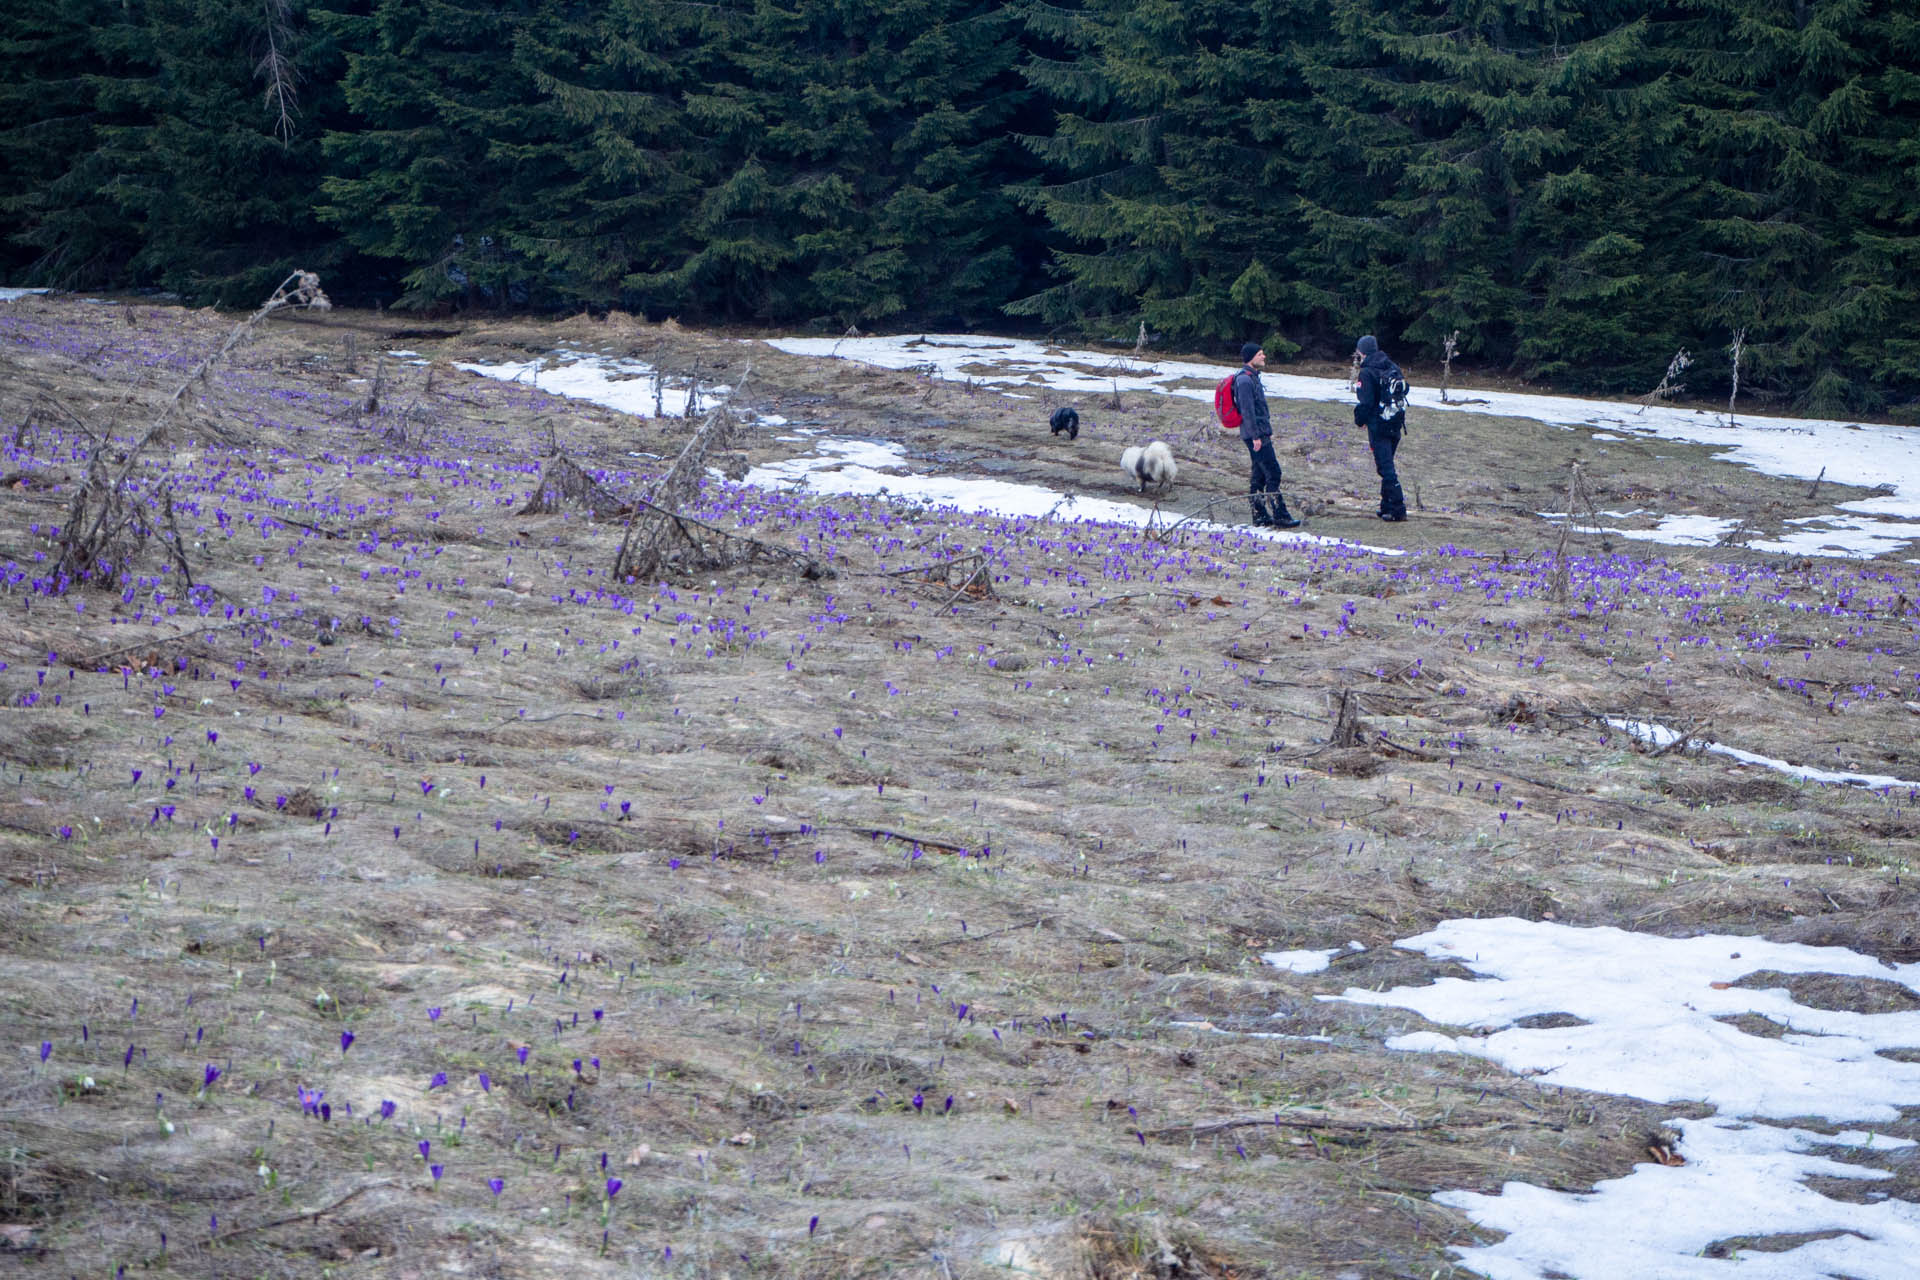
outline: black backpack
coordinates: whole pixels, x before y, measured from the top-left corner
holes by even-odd
[[[1409,392],[1409,386],[1400,370],[1396,366],[1392,373],[1382,379],[1380,387],[1378,413],[1383,421],[1403,417],[1406,411]]]

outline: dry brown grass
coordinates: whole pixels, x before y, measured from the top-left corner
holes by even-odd
[[[1313,998],[1454,972],[1387,944],[1450,916],[1511,914],[1676,933],[1717,928],[1912,956],[1914,809],[1905,795],[1804,787],[1712,757],[1642,751],[1596,717],[1650,717],[1793,760],[1920,775],[1902,697],[1877,696],[1914,657],[1910,568],[1771,562],[1733,548],[1610,579],[1572,572],[1566,605],[1545,599],[1550,533],[1534,521],[1579,449],[1596,499],[1684,490],[1735,511],[1796,510],[1793,487],[1699,465],[1685,448],[1614,441],[1604,459],[1572,433],[1468,417],[1407,449],[1428,513],[1392,536],[1484,553],[1376,561],[1185,536],[1132,549],[1056,526],[1020,532],[847,502],[832,580],[766,560],[634,591],[631,615],[597,601],[621,531],[575,510],[523,516],[552,424],[566,456],[608,493],[640,494],[691,424],[641,423],[432,367],[390,366],[382,406],[431,406],[433,438],[399,449],[343,361],[345,327],[380,341],[379,318],[336,315],[239,352],[206,412],[263,426],[184,529],[214,614],[90,593],[85,611],[16,590],[0,597],[0,920],[7,966],[0,1220],[25,1229],[0,1262],[47,1274],[254,1275],[751,1276],[1432,1276],[1473,1229],[1427,1194],[1518,1179],[1575,1188],[1628,1170],[1675,1109],[1543,1089],[1475,1061],[1384,1052],[1413,1014]],[[1192,406],[1087,407],[1077,446],[1051,441],[1033,404],[755,349],[754,408],[903,441],[924,462],[1115,495],[1102,436],[1178,437]],[[144,362],[217,345],[220,317],[145,308],[138,329],[76,303],[10,303],[0,414],[23,421],[29,380],[83,413],[133,422],[171,386]],[[439,341],[435,359],[587,341],[724,381],[747,347],[619,317],[491,327]],[[1321,512],[1318,528],[1374,538],[1364,451],[1333,409],[1287,406],[1288,491]],[[0,559],[31,565],[66,497],[36,483],[0,493]],[[820,556],[805,510],[765,503],[738,532]],[[1245,484],[1226,444],[1180,460],[1196,502]],[[1365,944],[1313,977],[1263,967],[1260,950]],[[10,467],[71,484],[47,413]],[[204,469],[207,446],[181,437],[155,459]],[[325,1089],[330,1121],[302,1112],[299,1089]],[[605,1177],[624,1182],[601,1245]],[[792,447],[759,433],[756,462]]]

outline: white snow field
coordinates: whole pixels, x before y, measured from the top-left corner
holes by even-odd
[[[1398,946],[1459,963],[1478,976],[1380,992],[1357,989],[1323,999],[1405,1008],[1465,1033],[1417,1032],[1387,1039],[1388,1048],[1412,1052],[1458,1052],[1490,1060],[1535,1082],[1663,1102],[1702,1101],[1719,1111],[1704,1120],[1672,1119],[1683,1167],[1649,1162],[1586,1193],[1567,1193],[1511,1181],[1496,1195],[1451,1190],[1435,1197],[1483,1226],[1508,1233],[1500,1243],[1455,1249],[1463,1266],[1497,1280],[1712,1280],[1718,1278],[1908,1280],[1920,1272],[1920,1206],[1867,1189],[1863,1203],[1824,1194],[1807,1183],[1814,1176],[1870,1184],[1892,1176],[1875,1162],[1915,1144],[1850,1126],[1892,1122],[1920,1102],[1920,1064],[1886,1056],[1883,1051],[1920,1048],[1920,1012],[1863,1014],[1801,1005],[1783,988],[1737,986],[1753,973],[1830,974],[1893,982],[1920,993],[1920,965],[1892,966],[1848,950],[1715,935],[1670,939],[1618,930],[1503,918],[1449,921]],[[1760,1015],[1785,1031],[1777,1038],[1748,1034],[1729,1023],[1742,1014]],[[1519,1021],[1544,1014],[1571,1015],[1580,1025],[1526,1028]],[[1756,1248],[1724,1245],[1748,1237]]]
[[[641,361],[610,357],[571,348],[562,348],[549,355],[522,362],[492,363],[461,362],[454,367],[498,380],[522,383],[547,394],[585,400],[639,417],[686,417],[691,390]],[[728,385],[700,385],[695,413],[724,401],[732,390]]]

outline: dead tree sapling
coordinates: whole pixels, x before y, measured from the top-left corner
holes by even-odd
[[[52,579],[57,592],[80,584],[110,581],[115,572],[153,536],[169,537],[168,529],[157,529],[143,511],[156,506],[171,534],[169,557],[184,566],[184,549],[172,520],[171,480],[162,480],[151,493],[142,493],[132,480],[148,447],[161,440],[193,387],[201,383],[274,312],[293,307],[320,310],[332,307],[315,273],[302,270],[289,275],[259,309],[233,329],[218,349],[200,361],[170,394],[142,435],[110,464],[110,437],[89,431],[87,475],[75,489],[59,539],[60,553]]]
[[[1744,326],[1734,331],[1728,350],[1731,358],[1731,384],[1729,400],[1727,427],[1736,426],[1735,406],[1739,390],[1741,363],[1747,330]]]
[[[1451,405],[1462,404],[1488,403],[1484,398],[1454,398],[1450,396],[1451,362],[1456,354],[1460,331],[1456,330],[1443,339],[1444,349],[1440,398],[1442,403]],[[1357,382],[1357,365],[1355,377]]]
[[[1641,399],[1641,409],[1637,412],[1642,412],[1656,400],[1670,399],[1685,390],[1685,384],[1678,379],[1693,361],[1685,347],[1676,352],[1660,382]]]
[[[1567,546],[1575,525],[1576,517],[1583,512],[1597,525],[1598,513],[1584,480],[1584,468],[1582,462],[1577,459],[1570,463],[1566,506],[1553,555],[1554,569],[1547,597],[1554,603],[1566,604],[1570,595],[1570,563],[1567,556]]]
[[[782,561],[796,567],[801,576],[810,580],[835,577],[835,570],[811,556],[710,524],[687,514],[714,457],[730,450],[735,424],[724,401],[712,410],[647,496],[631,500],[627,526],[613,562],[615,580],[629,582],[653,576],[672,564],[688,567],[716,568],[758,560]],[[744,386],[752,370],[744,370],[738,385]],[[961,589],[967,590],[976,582],[971,576]]]

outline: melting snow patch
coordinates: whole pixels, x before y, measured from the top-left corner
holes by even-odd
[[[49,293],[48,288],[0,287],[0,301],[13,301],[25,296]]]
[[[527,361],[495,364],[457,363],[455,367],[484,376],[510,382],[523,382],[548,394],[584,400],[639,417],[687,417],[689,388],[673,386],[652,366],[639,361],[609,357],[563,348],[550,356]],[[699,400],[695,412],[723,401],[732,390],[728,385],[702,385],[697,388]]]
[[[1334,957],[1342,953],[1343,947],[1330,950],[1300,950],[1265,952],[1260,955],[1264,963],[1285,971],[1300,974],[1309,974],[1324,971]]]
[[[1346,946],[1327,950],[1298,950],[1265,952],[1260,955],[1263,962],[1288,972],[1307,974],[1324,971],[1335,957],[1351,952],[1365,951],[1365,946],[1357,941],[1350,941]]]
[[[1463,1265],[1497,1280],[1534,1280],[1555,1275],[1590,1280],[1702,1280],[1736,1276],[1743,1280],[1811,1280],[1815,1277],[1850,1277],[1856,1280],[1911,1280],[1920,1251],[1920,1209],[1902,1200],[1860,1204],[1826,1197],[1804,1183],[1811,1176],[1877,1181],[1891,1174],[1834,1159],[1815,1151],[1886,1151],[1914,1144],[1852,1131],[1829,1136],[1803,1129],[1741,1124],[1716,1117],[1698,1121],[1676,1120],[1688,1163],[1677,1169],[1646,1163],[1626,1177],[1600,1182],[1590,1194],[1563,1193],[1512,1181],[1496,1196],[1455,1190],[1434,1197],[1485,1227],[1510,1233],[1499,1244],[1455,1249]],[[1755,1247],[1722,1246],[1718,1256],[1703,1256],[1711,1245],[1748,1238]],[[1833,1235],[1782,1249],[1788,1237],[1823,1234]]]
[[[903,446],[890,442],[821,438],[814,442],[817,452],[751,468],[745,483],[770,488],[793,486],[814,493],[853,496],[882,496],[895,502],[916,502],[937,507],[1017,518],[1048,518],[1142,527],[1151,517],[1152,510],[1129,503],[1062,493],[1040,486],[987,478],[923,474],[911,470]],[[1298,533],[1279,533],[1193,520],[1181,526],[1197,533],[1227,533],[1298,545],[1346,546],[1383,555],[1404,555],[1402,549],[1370,546],[1317,535]],[[1179,515],[1162,512],[1162,520],[1179,520]]]
[[[1453,921],[1396,945],[1464,964],[1482,980],[1446,978],[1424,987],[1322,998],[1413,1009],[1434,1023],[1479,1029],[1479,1034],[1416,1033],[1389,1039],[1390,1049],[1468,1053],[1553,1084],[1665,1102],[1700,1098],[1722,1110],[1720,1117],[1670,1121],[1682,1134],[1683,1168],[1649,1165],[1578,1195],[1509,1182],[1496,1197],[1458,1190],[1435,1198],[1508,1237],[1497,1245],[1457,1249],[1464,1265],[1498,1280],[1629,1280],[1846,1276],[1862,1280],[1906,1280],[1920,1251],[1920,1208],[1899,1199],[1860,1205],[1827,1197],[1806,1184],[1809,1177],[1877,1180],[1891,1176],[1882,1170],[1832,1159],[1834,1153],[1891,1152],[1914,1144],[1855,1131],[1832,1135],[1741,1120],[1817,1116],[1832,1121],[1887,1122],[1920,1101],[1920,1065],[1885,1058],[1878,1051],[1920,1047],[1920,1013],[1864,1014],[1802,1006],[1785,990],[1732,986],[1755,972],[1827,974],[1892,981],[1920,993],[1920,965],[1890,965],[1846,949],[1771,943],[1751,937],[1709,936],[1677,939],[1508,919]],[[1786,1030],[1778,1039],[1747,1035],[1727,1020],[1757,1014]],[[1582,1025],[1523,1028],[1520,1021],[1553,1012],[1579,1018]]]
[[[1716,546],[1739,522],[1733,519],[1695,515],[1665,516],[1653,529],[1612,529],[1607,531],[1630,540],[1641,540],[1670,545],[1693,546]]]

